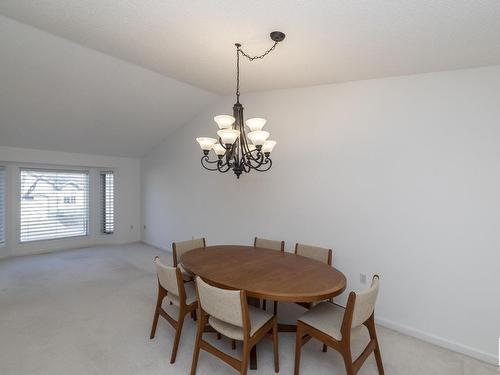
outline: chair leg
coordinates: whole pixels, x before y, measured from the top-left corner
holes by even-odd
[[[154,315],[152,326],[150,334],[150,339],[154,338],[160,313],[161,305],[164,297],[164,293],[160,290],[158,292],[157,302]]]
[[[277,321],[276,317],[274,317],[273,330],[272,328],[273,341],[274,361],[275,372],[278,373],[279,371],[279,354],[278,333],[278,328]]]
[[[376,347],[375,345],[374,353],[376,361],[379,374],[379,375],[383,375],[385,374],[383,366],[382,359],[375,327],[374,319],[373,314],[366,323],[370,336],[371,340],[375,340]]]
[[[217,340],[220,340],[221,338],[221,334],[219,333],[217,333]]]
[[[273,312],[275,316],[277,315],[278,307],[278,302],[276,301],[274,301],[274,307]]]
[[[262,306],[263,310],[267,310],[267,304],[265,299],[264,298]]]
[[[197,333],[195,341],[195,345],[193,353],[192,365],[191,370],[191,375],[195,375],[196,373],[197,365],[199,356],[200,348],[200,341],[201,343],[204,327],[204,326],[202,314],[199,314],[198,318],[198,326]]]
[[[184,321],[186,313],[183,309],[180,309],[177,324],[174,342],[171,355],[170,363],[173,364],[175,361],[178,348],[182,331]]]
[[[347,350],[341,351],[340,352],[343,358],[345,364],[346,372],[347,375],[355,375],[354,368],[352,360],[352,356],[351,355],[349,347]]]
[[[325,344],[323,344],[323,349],[322,350],[323,352],[327,352],[328,348],[329,347]]]
[[[299,375],[300,369],[301,352],[302,344],[302,337],[303,335],[302,330],[302,326],[300,322],[297,322],[296,341],[295,356],[294,375]]]
[[[233,339],[231,344],[232,348],[232,350],[235,350],[236,348],[236,340]]]
[[[249,346],[247,341],[245,340],[243,343],[243,349],[240,374],[243,375],[247,375],[249,364],[249,360],[251,348]]]

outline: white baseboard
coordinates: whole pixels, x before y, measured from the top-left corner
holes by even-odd
[[[498,367],[498,357],[494,354],[488,353],[438,336],[412,328],[408,326],[392,322],[383,318],[376,318],[376,323],[380,325],[393,330],[419,339],[436,345],[471,357],[494,365]]]

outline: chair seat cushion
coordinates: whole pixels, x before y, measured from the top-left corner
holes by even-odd
[[[232,324],[227,323],[214,317],[210,316],[208,321],[211,326],[218,332],[227,337],[237,340],[244,340],[242,327],[236,326]],[[266,312],[253,306],[248,306],[250,322],[251,327],[250,330],[250,336],[252,336],[274,316]]]
[[[298,320],[328,335],[337,340],[342,340],[341,327],[345,310],[345,309],[339,306],[329,302],[321,302],[302,315]]]
[[[190,305],[191,304],[197,300],[197,296],[194,282],[185,282],[184,285],[186,296],[186,305]],[[172,293],[168,292],[167,295],[166,299],[170,302],[177,306],[180,306],[180,297]]]

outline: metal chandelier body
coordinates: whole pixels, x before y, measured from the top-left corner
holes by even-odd
[[[269,132],[262,130],[267,121],[263,118],[252,118],[244,121],[243,107],[239,100],[240,95],[239,86],[239,66],[240,54],[252,61],[256,59],[262,59],[274,49],[278,43],[284,40],[285,34],[275,30],[269,35],[274,42],[272,47],[260,56],[250,56],[241,49],[241,44],[235,43],[237,56],[236,63],[237,76],[236,89],[236,102],[233,107],[233,115],[220,115],[213,117],[219,128],[217,132],[218,139],[205,137],[195,138],[204,152],[200,162],[205,169],[225,173],[232,169],[238,179],[243,172],[248,173],[252,170],[263,172],[269,170],[272,165],[271,154],[277,142],[269,139]],[[211,160],[209,154],[212,149],[217,159]]]

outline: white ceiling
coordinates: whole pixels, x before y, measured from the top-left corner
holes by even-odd
[[[33,26],[171,77],[220,94],[231,94],[234,89],[234,42],[240,41],[251,54],[258,54],[270,46],[269,32],[276,29],[284,31],[287,35],[285,42],[263,61],[242,64],[242,91],[250,91],[310,85],[462,68],[500,63],[500,0],[380,0],[376,1],[328,0],[305,1],[291,0],[105,0],[5,0],[0,3],[0,13]]]
[[[20,147],[103,155],[141,157],[174,130],[191,119],[202,109],[218,98],[213,94],[112,57],[81,46],[4,17],[0,16],[0,146]]]

